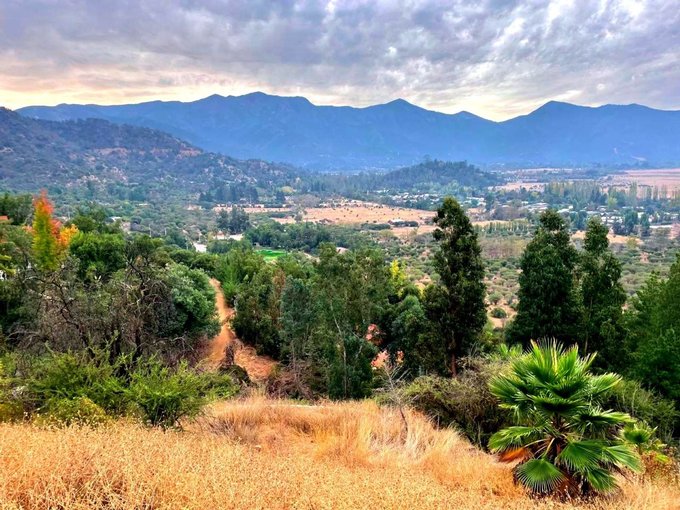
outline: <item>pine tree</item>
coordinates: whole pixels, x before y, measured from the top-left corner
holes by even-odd
[[[600,352],[595,362],[604,368],[613,369],[622,368],[622,359],[624,334],[622,308],[626,300],[626,295],[620,280],[622,270],[621,264],[609,249],[608,230],[596,217],[589,221],[584,243],[584,250],[580,262],[580,286],[579,291],[582,308],[581,344],[585,353]]]
[[[434,332],[445,347],[448,359],[447,364],[452,374],[457,374],[457,361],[477,339],[487,320],[484,299],[486,291],[484,283],[484,267],[477,235],[468,217],[455,199],[447,197],[437,212],[434,221],[437,227],[433,235],[440,245],[434,256],[434,266],[440,278],[440,283],[425,293],[425,305],[427,318],[435,325]]]
[[[577,336],[580,315],[574,281],[574,271],[578,257],[578,253],[571,243],[568,229],[564,221],[556,211],[548,210],[541,215],[538,228],[533,238],[524,251],[520,264],[522,272],[519,278],[519,300],[517,316],[509,328],[507,335],[510,343],[521,343],[528,347],[531,340],[554,338],[563,342],[572,342]]]

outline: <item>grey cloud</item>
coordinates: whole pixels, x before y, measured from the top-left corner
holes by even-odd
[[[496,118],[522,113],[550,99],[563,99],[585,104],[640,102],[663,108],[680,108],[680,11],[675,0],[657,0],[465,1],[259,1],[123,0],[112,2],[77,0],[6,0],[0,7],[0,59],[5,70],[0,75],[0,92],[24,104],[31,103],[31,94],[38,85],[57,102],[64,96],[107,98],[114,102],[123,98],[186,97],[210,91],[224,93],[260,88],[273,93],[305,95],[320,102],[362,105],[403,97],[422,106],[448,111],[468,110]]]

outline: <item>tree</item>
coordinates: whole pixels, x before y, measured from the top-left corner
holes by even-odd
[[[628,330],[627,346],[630,353],[629,374],[643,382],[646,386],[658,391],[662,395],[672,399],[680,405],[680,321],[680,255],[670,269],[668,278],[664,280],[654,274],[631,302],[631,308],[626,315],[626,323]]]
[[[53,207],[47,198],[47,194],[43,191],[39,197],[34,200],[34,217],[32,226],[34,239],[33,244],[35,261],[37,268],[44,271],[55,270],[58,266],[59,261],[58,256],[58,252],[57,235],[58,229],[52,217]]]
[[[239,234],[243,232],[248,229],[249,225],[249,219],[248,215],[243,208],[233,205],[231,211],[231,215],[229,225],[229,232],[232,234]]]
[[[605,368],[623,368],[624,335],[622,308],[626,300],[626,294],[620,281],[622,269],[621,264],[609,249],[608,230],[597,217],[589,220],[584,243],[584,250],[579,263],[580,280],[579,294],[582,307],[581,343],[584,353],[600,352],[598,364]]]
[[[371,362],[378,352],[376,347],[362,338],[352,335],[348,335],[333,344],[330,359],[328,374],[328,390],[330,398],[364,398],[370,395],[372,387],[373,372]]]
[[[89,232],[80,232],[73,239],[70,245],[70,252],[77,260],[79,277],[84,280],[103,279],[107,282],[115,272],[125,267],[125,258],[124,253],[125,241],[122,235],[116,234]]]
[[[300,362],[311,359],[317,352],[317,347],[314,343],[314,330],[316,323],[316,312],[310,286],[307,281],[299,278],[290,278],[286,281],[281,298],[281,353],[288,361],[296,374],[296,367]]]
[[[457,371],[457,361],[476,341],[487,320],[484,299],[486,291],[484,283],[484,267],[477,235],[468,217],[455,199],[446,197],[437,212],[434,221],[437,227],[433,235],[439,246],[434,256],[433,264],[440,278],[440,282],[436,287],[425,294],[425,307],[428,318],[436,327],[435,332],[445,347],[450,372],[455,375]]]
[[[519,277],[518,312],[507,333],[510,342],[528,345],[530,341],[545,338],[554,338],[560,341],[567,341],[576,337],[579,321],[579,311],[574,282],[574,271],[578,256],[576,249],[571,245],[569,232],[564,221],[557,212],[550,210],[541,215],[538,228],[531,242],[527,245],[520,262],[522,272]]]
[[[186,335],[190,337],[196,337],[200,335],[211,336],[217,334],[220,328],[219,321],[216,315],[215,302],[215,291],[210,284],[208,277],[202,270],[189,268],[181,264],[174,264],[165,271],[164,277],[170,287],[174,308],[173,320],[168,322],[173,326],[168,328],[169,334]]]
[[[629,235],[633,233],[638,223],[638,213],[634,210],[630,210],[625,213],[624,218],[623,224],[624,228],[623,229],[626,235]]]
[[[424,308],[419,299],[413,295],[407,295],[401,302],[396,305],[395,316],[392,325],[392,335],[396,340],[396,348],[392,351],[401,351],[404,357],[403,364],[403,369],[414,376],[422,375],[428,373],[445,373],[447,369],[447,356],[445,346],[438,340],[438,336],[433,329],[432,325],[427,319]],[[428,290],[434,292],[434,286]]]
[[[503,429],[492,436],[489,442],[490,449],[501,455],[501,461],[522,461],[514,467],[515,480],[538,494],[558,493],[565,496],[580,496],[595,492],[605,492],[617,487],[612,471],[626,468],[636,471],[641,470],[641,461],[633,449],[618,436],[624,425],[633,421],[626,413],[601,410],[600,404],[607,395],[621,380],[619,376],[610,373],[596,376],[589,372],[595,355],[580,358],[576,345],[566,350],[556,343],[539,345],[532,341],[531,349],[523,356],[511,363],[509,370],[489,381],[491,392],[500,400],[501,406],[512,411],[520,424]]]
[[[217,228],[223,232],[228,232],[230,227],[230,222],[229,211],[226,209],[221,209],[218,214],[216,220]]]
[[[644,213],[641,217],[640,222],[640,236],[643,238],[649,237],[651,233],[651,226],[648,213]]]
[[[44,190],[34,201],[34,216],[32,228],[34,257],[37,268],[42,271],[54,271],[58,267],[62,257],[72,238],[77,232],[77,227],[74,226],[63,228],[59,222],[52,217],[53,207]]]
[[[235,331],[243,341],[255,347],[258,353],[269,355],[278,359],[280,355],[280,340],[278,318],[278,313],[280,309],[275,280],[275,269],[270,266],[264,266],[249,280],[242,285],[236,303],[236,315],[233,321]]]

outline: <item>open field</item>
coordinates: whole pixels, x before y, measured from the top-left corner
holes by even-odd
[[[484,510],[499,509],[627,509],[670,510],[680,508],[680,489],[667,483],[623,479],[621,493],[589,504],[532,499],[512,483],[510,467],[473,448],[453,430],[435,430],[425,418],[408,412],[408,432],[396,411],[381,409],[371,402],[343,403],[312,407],[265,400],[247,400],[216,404],[206,416],[187,426],[185,432],[165,432],[120,422],[96,430],[76,428],[52,429],[25,424],[0,424],[0,507],[6,509],[32,509],[55,508],[82,509],[106,508],[117,509],[282,509],[447,508]]]
[[[271,262],[285,255],[287,252],[283,250],[265,249],[258,249],[257,251],[267,262]]]
[[[391,221],[399,220],[404,221],[416,221],[419,225],[417,229],[419,233],[427,233],[433,231],[434,227],[431,222],[434,215],[434,211],[429,211],[390,206],[377,203],[353,200],[344,200],[322,207],[310,207],[302,210],[302,220],[308,222],[344,225],[373,223],[374,224],[386,224]],[[252,214],[272,212],[293,212],[288,208],[271,209],[253,208],[246,208],[246,212]],[[417,227],[396,227],[392,229],[397,237],[405,237],[415,231]],[[291,223],[295,221],[293,217],[272,218],[281,223]]]
[[[629,186],[632,182],[636,182],[638,186],[655,187],[661,188],[665,186],[669,193],[675,190],[680,190],[680,168],[669,168],[667,169],[635,170],[631,170],[618,174],[614,174],[607,179],[608,182],[614,185]]]
[[[394,235],[402,239],[406,239],[415,233],[422,234],[431,233],[435,228],[432,222],[435,215],[434,211],[423,210],[391,206],[377,203],[355,200],[343,200],[320,207],[310,207],[302,210],[302,220],[306,222],[345,225],[380,224],[396,223],[391,230]],[[248,214],[278,213],[282,212],[291,213],[291,216],[280,218],[271,218],[285,224],[296,222],[292,215],[294,210],[290,208],[265,208],[252,207],[245,210]],[[418,222],[418,227],[398,226],[399,222]],[[490,222],[488,221],[472,222],[476,225],[487,226]],[[471,214],[479,213],[477,210],[469,210]],[[494,223],[507,223],[503,221],[494,221]]]

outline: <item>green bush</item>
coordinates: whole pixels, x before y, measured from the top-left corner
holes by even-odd
[[[51,425],[67,426],[76,424],[79,425],[87,425],[93,427],[105,423],[109,418],[106,412],[102,408],[87,397],[82,396],[71,399],[67,398],[57,398],[50,401],[42,411],[39,421]]]
[[[167,428],[176,426],[182,418],[196,415],[204,403],[211,399],[231,397],[237,393],[239,388],[228,374],[214,373],[195,373],[185,362],[174,368],[166,366],[156,359],[142,360],[133,368],[122,363],[112,365],[102,359],[92,360],[86,357],[72,354],[54,354],[35,361],[26,380],[26,391],[30,409],[36,410],[43,420],[52,423],[86,423],[92,425],[102,422],[106,416],[118,416],[136,412],[147,424]],[[13,418],[23,416],[23,409],[18,402],[5,402],[0,391],[0,420],[5,414]]]
[[[509,422],[509,414],[498,406],[498,401],[490,392],[488,382],[491,376],[490,364],[481,360],[476,360],[477,366],[464,371],[455,379],[432,376],[425,376],[417,378],[403,390],[403,398],[415,408],[430,417],[440,426],[444,427],[453,425],[466,435],[472,442],[481,447],[486,447],[489,437]]]
[[[35,407],[40,410],[45,406],[49,407],[53,401],[64,400],[72,400],[85,397],[110,414],[123,414],[128,406],[128,398],[125,385],[115,374],[115,367],[103,359],[91,360],[83,355],[67,354],[55,354],[39,359],[30,368],[30,374],[27,381],[27,389]]]
[[[656,429],[656,435],[667,444],[673,440],[674,432],[680,418],[680,414],[671,400],[662,397],[651,391],[645,389],[638,381],[624,379],[615,387],[605,403],[604,407],[627,413],[631,416],[646,423]]]
[[[151,359],[133,373],[131,379],[129,393],[132,400],[139,409],[145,422],[153,426],[159,426],[163,428],[170,428],[178,426],[182,418],[196,416],[206,401],[205,391],[206,387],[204,380],[197,374],[189,369],[186,363],[182,363],[175,369],[165,366],[155,359]]]
[[[6,360],[0,359],[0,422],[15,421],[22,419],[24,415],[24,409],[23,402],[12,394],[12,380],[9,374],[10,371],[6,368],[7,364]]]
[[[503,309],[499,307],[496,307],[492,309],[490,313],[491,317],[496,318],[502,319],[503,318],[507,318],[507,313]]]

